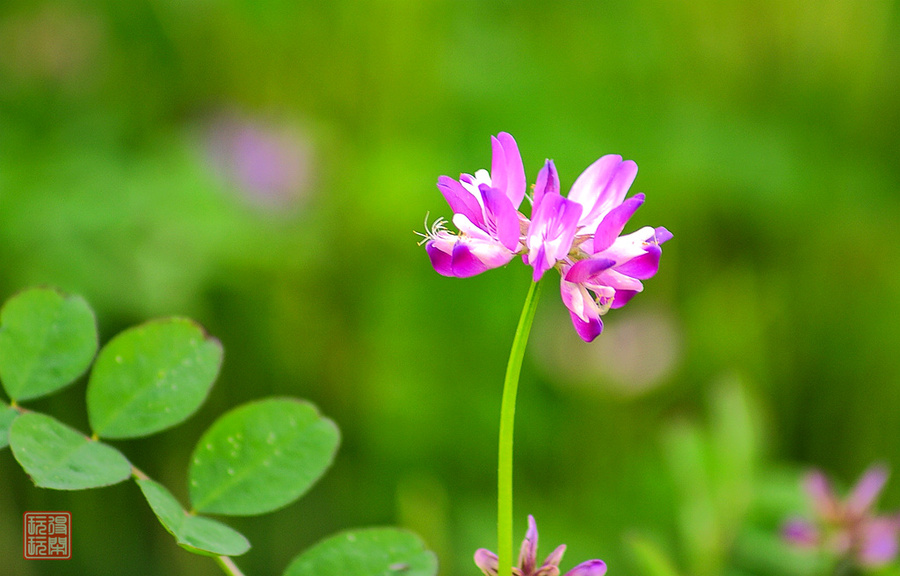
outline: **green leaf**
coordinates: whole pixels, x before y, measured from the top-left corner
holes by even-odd
[[[434,576],[437,572],[437,559],[433,553],[425,549],[423,542],[415,534],[395,528],[370,528],[344,532],[327,538],[297,556],[286,569],[283,576]]]
[[[840,573],[835,568],[835,558],[827,548],[808,548],[791,545],[780,534],[778,530],[772,530],[770,526],[763,528],[747,525],[740,532],[734,546],[729,552],[729,561],[734,565],[741,566],[754,574],[775,574],[799,576],[817,576]],[[882,572],[869,569],[863,571],[849,570],[845,573],[870,576],[897,575],[896,567],[893,571]]]
[[[124,331],[111,340],[100,352],[91,373],[87,390],[87,407],[91,427],[98,436],[108,438],[129,438],[149,435],[171,427],[184,421],[198,409],[205,399],[218,374],[223,354],[221,343],[205,334],[201,327],[192,321],[184,318],[171,318],[152,321]]]
[[[21,292],[6,302],[0,312],[0,378],[9,397],[19,402],[47,395],[75,381],[89,367],[97,348],[97,333],[94,315],[87,303],[79,296],[69,296],[51,289],[39,288]]]
[[[234,556],[244,554],[251,546],[248,540],[240,533],[226,525],[206,517],[198,516],[189,516],[182,527],[182,532],[178,544],[187,550],[197,554]]]
[[[642,536],[634,534],[626,537],[626,542],[630,547],[637,564],[641,567],[643,573],[647,576],[679,576],[679,572],[675,567],[673,562],[663,550],[654,542]]]
[[[339,431],[333,422],[321,416],[312,404],[292,399],[268,399],[243,405],[221,416],[201,438],[193,453],[189,476],[190,499],[195,509],[202,512],[232,515],[257,515],[280,508],[294,501],[307,491],[332,463],[339,441]]]
[[[33,412],[28,412],[17,417],[13,422],[9,432],[9,441],[14,456],[38,487],[66,490],[74,490],[100,487],[115,484],[128,478],[131,473],[131,466],[127,459],[116,449],[89,438],[49,416]]]
[[[19,414],[17,410],[0,402],[0,450],[8,445],[8,432],[12,423]]]
[[[664,430],[663,445],[667,462],[679,496],[679,526],[688,573],[721,573],[724,552],[728,550],[728,544],[724,543],[725,532],[715,506],[710,475],[710,444],[707,434],[694,423],[679,421]]]
[[[234,556],[243,554],[250,548],[250,544],[242,534],[223,524],[211,519],[188,514],[165,487],[149,478],[136,480],[151,508],[165,529],[176,538],[178,545],[194,553],[204,555],[219,555]]]
[[[712,391],[709,441],[712,464],[711,488],[719,520],[725,532],[736,532],[741,525],[756,491],[755,484],[756,470],[759,459],[761,442],[756,407],[741,381],[735,377],[730,377]]]

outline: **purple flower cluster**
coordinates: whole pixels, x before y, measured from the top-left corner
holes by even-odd
[[[522,545],[517,566],[513,567],[512,572],[513,576],[559,576],[560,571],[558,566],[566,549],[566,545],[560,545],[546,558],[542,564],[538,565],[537,557],[538,534],[534,517],[529,514],[528,519],[528,529]],[[486,576],[498,576],[498,556],[490,551],[482,548],[475,552],[474,559],[476,564]],[[584,562],[566,572],[564,576],[604,576],[607,570],[605,562],[596,559]]]
[[[601,316],[610,309],[622,307],[644,287],[640,281],[652,277],[658,270],[662,244],[673,236],[666,228],[645,227],[635,232],[620,236],[627,222],[644,200],[643,193],[624,198],[637,174],[637,164],[618,155],[607,155],[598,159],[578,177],[566,197],[561,196],[559,178],[553,161],[547,160],[537,176],[533,190],[531,219],[518,211],[526,194],[526,177],[517,144],[511,135],[502,132],[492,139],[492,170],[479,170],[474,175],[462,174],[457,180],[443,175],[436,184],[453,211],[452,221],[459,233],[446,230],[444,219],[437,219],[424,235],[427,252],[436,271],[444,276],[467,277],[504,265],[517,255],[534,268],[533,279],[537,282],[549,268],[557,268],[561,276],[561,294],[579,337],[591,342],[602,330]]]
[[[784,525],[782,532],[787,541],[798,546],[822,548],[842,558],[848,558],[865,567],[880,567],[892,561],[898,556],[898,536],[900,532],[900,515],[879,516],[874,513],[873,506],[887,479],[887,469],[874,465],[864,473],[845,500],[840,500],[834,492],[827,478],[819,471],[809,472],[804,481],[804,487],[811,499],[817,520],[813,522],[802,519],[792,519]]]

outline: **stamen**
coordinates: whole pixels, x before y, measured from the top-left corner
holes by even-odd
[[[442,217],[438,217],[432,224],[430,229],[427,222],[430,213],[427,212],[425,217],[424,224],[423,223],[426,232],[422,232],[414,231],[415,234],[421,236],[422,240],[416,244],[420,246],[430,240],[436,239],[436,236],[440,233],[446,230],[445,224],[447,221]]]
[[[434,221],[432,225],[431,232],[432,236],[434,236],[441,232],[446,230],[445,224],[447,221],[442,217],[440,217]]]

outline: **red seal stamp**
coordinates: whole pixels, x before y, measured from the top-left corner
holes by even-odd
[[[71,555],[71,512],[25,512],[23,520],[23,554],[25,559],[69,559]]]

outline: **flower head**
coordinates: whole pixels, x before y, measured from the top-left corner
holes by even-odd
[[[528,515],[528,529],[521,548],[517,566],[512,568],[512,575],[517,576],[559,576],[560,572],[558,566],[566,549],[566,545],[560,545],[538,566],[537,559],[538,534],[535,521],[532,515]],[[476,564],[486,576],[498,576],[498,557],[492,552],[482,548],[475,552],[474,559]],[[607,570],[606,564],[601,560],[590,560],[580,564],[567,572],[564,576],[603,576]]]
[[[889,563],[898,556],[898,536],[900,532],[900,515],[882,516],[875,515],[873,506],[887,479],[888,473],[884,467],[872,466],[864,473],[847,497],[843,501],[837,497],[825,475],[819,471],[810,472],[804,479],[804,487],[812,501],[816,521],[812,522],[802,519],[792,519],[785,523],[781,533],[787,541],[798,546],[823,548],[841,557],[850,558],[861,566],[876,567]]]
[[[441,218],[424,234],[427,252],[435,269],[444,276],[468,277],[505,264],[520,253],[525,263],[533,267],[533,279],[536,283],[552,267],[561,273],[561,296],[570,313],[574,327],[583,340],[592,341],[603,329],[601,318],[609,309],[624,306],[634,295],[643,290],[642,280],[652,277],[658,269],[661,252],[660,245],[673,237],[665,228],[645,227],[633,233],[620,236],[629,219],[644,201],[644,194],[625,197],[637,173],[637,164],[618,155],[605,155],[590,165],[576,180],[566,197],[561,196],[559,179],[554,162],[547,160],[536,178],[530,220],[517,210],[526,192],[524,169],[516,142],[508,133],[501,133],[492,139],[493,160],[490,173],[481,169],[473,175],[462,174],[458,180],[441,175],[438,186],[454,213],[452,220],[459,233],[450,232]]]

